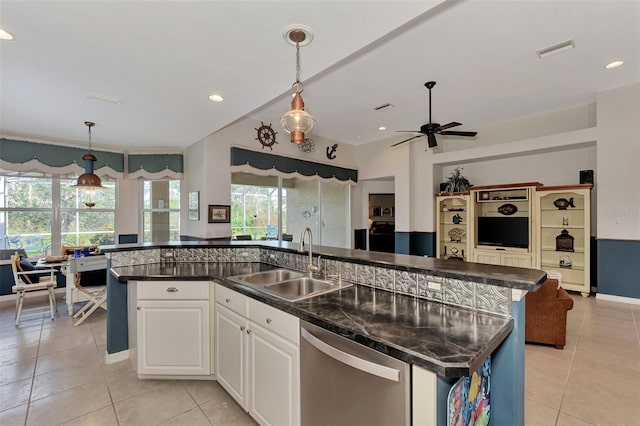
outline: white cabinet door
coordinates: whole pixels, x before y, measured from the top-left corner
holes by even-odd
[[[276,426],[285,425],[300,425],[299,400],[299,347],[250,321],[249,345],[250,351],[250,384],[251,394],[249,412],[259,424]]]
[[[171,375],[210,375],[209,314],[209,302],[201,300],[174,300],[170,301],[154,300],[139,300],[137,304],[138,358],[138,374]]]
[[[216,303],[215,321],[216,375],[217,380],[244,409],[248,411],[247,390],[248,381],[247,374],[247,362],[248,358],[247,349],[247,320],[243,317],[228,309],[220,304]]]
[[[494,252],[490,252],[475,250],[473,256],[474,262],[479,263],[498,265],[500,265],[501,261],[500,259],[500,255]]]
[[[520,255],[516,254],[509,254],[503,253],[501,256],[501,265],[507,266],[527,268],[532,268],[532,260],[531,255],[527,254]]]

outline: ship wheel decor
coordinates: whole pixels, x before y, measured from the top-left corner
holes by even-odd
[[[269,147],[272,151],[272,146],[277,143],[276,136],[277,132],[272,129],[271,124],[266,125],[261,121],[261,126],[254,129],[257,131],[257,135],[256,139],[262,144],[262,148]]]

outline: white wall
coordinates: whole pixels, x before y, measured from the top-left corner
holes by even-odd
[[[118,209],[116,213],[116,221],[115,226],[116,242],[117,244],[117,236],[121,234],[134,234],[138,235],[138,241],[142,241],[142,225],[141,221],[142,201],[142,189],[141,180],[135,179],[136,180],[120,178],[117,182],[117,203]],[[141,212],[138,214],[132,214],[132,212]]]
[[[640,83],[599,93],[597,97],[598,135],[597,155],[598,161],[597,181],[598,187],[598,220],[598,237],[604,239],[640,240]]]
[[[312,135],[308,135],[316,142],[315,152],[305,153],[299,150],[297,145],[290,143],[288,134],[281,129],[278,123],[274,123],[272,127],[277,132],[276,139],[278,143],[273,146],[273,150],[263,149],[256,139],[257,133],[256,129],[262,124],[249,118],[245,118],[209,136],[187,148],[185,164],[185,178],[188,190],[182,191],[183,199],[189,191],[200,191],[201,219],[198,223],[187,221],[186,211],[181,216],[181,234],[202,238],[230,237],[231,233],[230,224],[207,224],[207,205],[212,204],[230,205],[230,191],[231,183],[230,160],[230,147],[235,146],[336,166],[340,167],[355,168],[354,151],[352,146]],[[329,160],[326,155],[326,148],[338,143],[335,160]],[[288,229],[288,233],[296,233],[300,230]]]

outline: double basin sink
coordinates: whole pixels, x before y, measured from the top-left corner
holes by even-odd
[[[282,269],[274,269],[276,270],[258,272],[247,274],[228,277],[229,281],[253,288],[259,291],[293,302],[302,300],[345,288],[351,286],[351,284],[344,284],[339,280],[335,282],[317,279],[301,274],[303,273]]]

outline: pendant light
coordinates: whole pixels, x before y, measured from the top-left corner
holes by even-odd
[[[291,143],[300,144],[304,143],[306,133],[310,132],[315,127],[316,121],[314,116],[305,111],[304,102],[301,95],[304,88],[299,76],[300,72],[300,44],[305,45],[310,43],[314,35],[309,28],[298,26],[294,26],[285,30],[284,35],[286,41],[296,46],[296,79],[292,86],[294,92],[290,110],[281,117],[280,122],[286,132],[291,133]]]
[[[83,156],[85,172],[78,177],[76,185],[71,187],[86,190],[88,194],[88,199],[84,203],[87,207],[91,208],[95,206],[95,202],[92,201],[92,194],[94,190],[101,189],[105,189],[102,185],[100,177],[94,174],[94,162],[98,160],[92,153],[91,138],[92,132],[91,128],[96,124],[92,122],[86,121],[83,123],[88,127],[89,143],[89,152]]]

